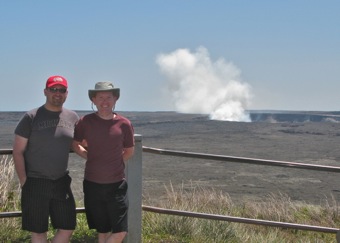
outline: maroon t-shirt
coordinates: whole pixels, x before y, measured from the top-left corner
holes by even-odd
[[[102,184],[113,183],[123,180],[126,176],[124,171],[125,167],[122,154],[124,148],[129,148],[134,146],[134,133],[132,124],[128,119],[115,113],[115,117],[109,121],[101,118],[94,113],[86,115],[80,119],[75,128],[74,139],[79,142],[86,140],[87,142],[87,151],[88,151],[84,177],[86,180]]]

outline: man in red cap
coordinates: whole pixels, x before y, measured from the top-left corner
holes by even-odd
[[[22,229],[31,232],[32,242],[47,242],[47,234],[49,221],[49,217],[53,227],[57,230],[52,242],[69,242],[76,225],[76,220],[75,201],[70,187],[71,179],[67,171],[69,154],[73,138],[74,127],[79,118],[75,112],[64,108],[63,106],[68,94],[68,84],[66,79],[61,76],[52,76],[47,79],[44,94],[46,97],[46,101],[44,105],[29,111],[21,118],[15,130],[15,137],[13,147],[13,156],[15,167],[22,189],[21,196],[22,218]]]

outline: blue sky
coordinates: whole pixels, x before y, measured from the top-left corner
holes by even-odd
[[[187,0],[157,1],[89,1],[85,0],[49,1],[36,0],[32,1],[4,0],[0,2],[0,25],[1,41],[0,54],[2,97],[0,111],[24,111],[38,106],[44,103],[43,89],[46,80],[49,76],[57,74],[64,76],[69,82],[69,95],[65,107],[77,110],[91,110],[91,105],[86,92],[98,81],[111,81],[121,89],[121,97],[117,104],[117,111],[154,111],[177,110],[175,96],[171,96],[171,74],[165,74],[158,62],[160,55],[169,56],[185,49],[187,54],[197,57],[202,47],[206,53],[203,59],[209,59],[208,65],[214,66],[222,59],[225,66],[232,65],[239,72],[235,81],[248,85],[251,96],[245,105],[244,109],[301,110],[340,110],[340,1],[292,0],[280,1],[266,0],[250,1],[232,0],[217,1]],[[192,86],[202,86],[198,83],[192,82]],[[208,95],[214,96],[213,88]],[[202,96],[202,104],[207,100]],[[181,63],[180,55],[176,62]],[[207,78],[207,87],[211,87]],[[176,87],[182,87],[180,81]],[[225,85],[229,82],[227,75]]]

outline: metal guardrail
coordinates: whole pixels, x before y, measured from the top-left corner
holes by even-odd
[[[302,169],[322,171],[333,172],[340,173],[340,167],[329,166],[309,164],[292,162],[281,161],[269,160],[259,159],[240,157],[227,156],[223,155],[218,155],[201,153],[187,152],[161,149],[157,148],[145,147],[143,145],[143,152],[147,152],[156,154],[169,155],[171,156],[186,157],[203,159],[212,160],[216,160],[228,162],[244,163],[256,165],[260,165],[275,166],[295,168]]]
[[[245,163],[249,164],[286,167],[311,170],[323,171],[340,173],[340,167],[328,166],[291,162],[270,160],[256,159],[252,158],[238,157],[219,155],[199,153],[187,152],[147,147],[143,146],[143,152],[172,156],[196,158],[200,159],[215,160],[229,162]],[[337,242],[340,243],[340,229],[318,226],[297,224],[291,223],[273,221],[244,218],[228,216],[207,214],[201,213],[196,213],[184,211],[167,209],[142,205],[142,210],[163,214],[183,216],[226,221],[259,225],[275,227],[289,228],[301,230],[315,231],[325,233],[331,233],[336,234]]]
[[[156,207],[146,206],[142,206],[142,210],[146,211],[162,214],[182,216],[198,218],[214,220],[226,221],[231,222],[243,223],[274,227],[289,228],[293,229],[313,231],[327,233],[338,233],[339,229],[335,228],[307,225],[290,223],[273,221],[246,218],[229,216],[212,214],[199,213],[177,210],[167,209]]]
[[[0,149],[0,155],[7,155],[12,154],[13,150],[12,152],[12,149]]]
[[[13,218],[20,217],[22,216],[22,212],[20,211],[16,211],[12,212],[0,212],[0,218]],[[76,212],[79,213],[85,213],[85,208],[83,207],[81,208],[76,208]]]

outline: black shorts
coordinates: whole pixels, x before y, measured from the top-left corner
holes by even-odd
[[[70,175],[66,175],[58,180],[53,180],[38,178],[27,178],[27,179],[22,189],[21,197],[22,217],[22,229],[30,232],[41,233],[48,232],[49,216],[51,219],[52,226],[56,229],[74,230],[76,225],[76,214],[75,201],[70,187],[71,181]]]
[[[109,184],[100,184],[84,180],[83,184],[85,209],[87,218],[88,225],[90,229],[96,229],[100,233],[106,233],[110,232],[115,233],[128,231],[127,215],[128,211],[127,187],[127,182],[124,180],[120,182]]]

